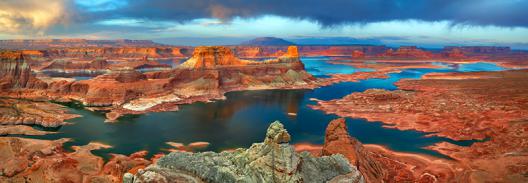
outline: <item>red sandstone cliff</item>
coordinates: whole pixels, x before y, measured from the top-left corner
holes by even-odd
[[[142,58],[146,56],[152,58],[182,57],[186,57],[188,53],[190,48],[184,47],[92,47],[81,47],[77,48],[56,48],[52,49],[42,50],[40,51],[49,57],[58,58],[66,57],[85,58],[107,57],[108,58]]]
[[[0,90],[10,89],[27,88],[45,88],[47,84],[35,78],[34,74],[33,74],[29,65],[25,62],[23,57],[20,52],[0,52]]]

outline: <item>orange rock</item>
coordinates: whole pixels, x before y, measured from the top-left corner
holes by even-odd
[[[354,139],[349,136],[347,127],[346,122],[344,118],[340,118],[334,120],[330,122],[326,130],[325,135],[325,142],[322,151],[322,155],[330,155],[338,153],[342,154],[348,159],[350,163],[356,166],[358,165],[358,159],[357,154],[359,150],[357,146],[361,146],[361,143]]]
[[[361,51],[357,50],[354,50],[352,53],[352,57],[355,58],[360,58],[364,57],[365,54]]]

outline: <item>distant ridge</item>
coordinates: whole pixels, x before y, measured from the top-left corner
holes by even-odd
[[[77,39],[13,39],[9,40],[0,40],[0,49],[38,49],[57,48],[80,47],[146,47],[165,46],[162,44],[156,43],[150,40],[131,40],[127,39],[105,40],[99,40]]]
[[[260,37],[248,41],[242,42],[240,45],[262,46],[284,46],[295,45],[295,43],[290,42],[280,38],[272,37]]]

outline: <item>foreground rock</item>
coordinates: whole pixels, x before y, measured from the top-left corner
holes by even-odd
[[[457,140],[486,139],[482,142],[477,142],[467,147],[459,146],[445,142],[436,144],[430,148],[457,160],[457,166],[463,167],[461,171],[463,180],[474,182],[490,181],[495,182],[527,182],[528,159],[526,138],[528,137],[528,86],[528,70],[515,70],[513,71],[462,73],[432,74],[422,77],[428,79],[414,80],[403,80],[395,84],[402,90],[390,91],[373,89],[360,93],[354,93],[337,100],[325,101],[320,101],[313,108],[345,117],[365,118],[371,121],[379,121],[392,125],[387,127],[428,132],[434,135],[446,137]],[[499,167],[496,162],[501,162]]]
[[[128,183],[137,182],[173,182],[174,178],[182,179],[187,177],[192,182],[206,181],[207,182],[328,182],[364,182],[363,178],[355,167],[350,165],[342,155],[338,155],[326,156],[318,158],[312,156],[306,152],[300,154],[295,152],[293,146],[289,145],[290,136],[281,123],[275,122],[270,125],[267,131],[266,137],[263,143],[255,143],[248,149],[238,149],[234,151],[217,153],[211,152],[198,153],[174,152],[159,159],[157,163],[148,167],[144,170],[140,170],[134,177],[130,174],[125,175],[124,182]]]
[[[37,183],[48,182],[102,182],[100,183],[122,182],[122,175],[128,172],[135,173],[138,169],[143,168],[152,163],[143,157],[148,153],[144,151],[127,156],[114,154],[106,164],[101,157],[93,155],[90,151],[98,149],[111,148],[107,145],[98,143],[92,143],[82,146],[73,146],[74,152],[65,151],[63,148],[64,143],[70,141],[70,139],[46,140],[29,139],[12,137],[0,137],[0,159],[3,161],[0,164],[0,182],[33,182]]]

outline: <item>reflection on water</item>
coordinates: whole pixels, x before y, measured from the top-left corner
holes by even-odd
[[[240,147],[249,147],[252,143],[262,141],[267,127],[274,120],[282,121],[292,136],[293,143],[303,142],[319,144],[324,143],[324,134],[326,126],[330,120],[338,118],[334,115],[328,115],[320,111],[313,110],[306,106],[314,103],[310,98],[327,100],[340,98],[353,92],[361,92],[370,88],[396,89],[393,83],[402,78],[418,78],[425,73],[432,72],[462,71],[454,68],[445,68],[441,69],[411,69],[398,73],[391,74],[389,79],[370,79],[357,82],[346,82],[311,90],[276,90],[231,92],[226,94],[226,99],[207,103],[197,103],[181,106],[180,111],[170,112],[151,113],[143,115],[128,115],[122,118],[116,123],[104,123],[104,114],[71,107],[72,111],[84,117],[69,120],[74,124],[53,129],[61,133],[34,137],[33,138],[56,139],[66,137],[76,140],[66,145],[83,145],[93,141],[101,142],[115,147],[109,149],[96,151],[97,154],[116,153],[128,154],[141,150],[147,150],[152,154],[162,151],[166,148],[171,148],[164,142],[171,141],[186,143],[201,141],[211,142],[210,146],[202,150],[212,150],[217,151]],[[438,153],[422,148],[438,142],[447,141],[461,145],[470,145],[473,141],[463,141],[459,142],[444,138],[436,137],[425,137],[425,133],[409,130],[405,131],[383,128],[380,122],[367,122],[362,119],[347,119],[350,134],[364,143],[385,145],[397,151],[416,152],[440,156]],[[338,70],[332,66],[325,65],[323,61],[318,62],[314,59],[305,61],[306,67],[319,70],[310,72],[324,75],[329,73],[320,71],[328,68],[334,72],[352,72],[353,68],[349,66],[341,66]]]

